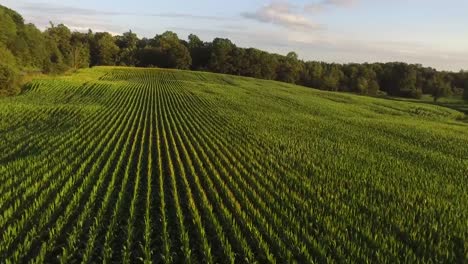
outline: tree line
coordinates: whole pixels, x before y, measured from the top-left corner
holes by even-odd
[[[384,63],[342,64],[300,60],[295,52],[290,52],[286,56],[270,53],[253,48],[244,48],[238,47],[228,39],[216,38],[210,42],[203,41],[194,34],[189,35],[187,40],[180,39],[176,33],[168,31],[151,38],[140,38],[131,31],[114,36],[107,32],[73,32],[63,24],[56,25],[52,24],[42,32],[32,24],[26,24],[20,14],[0,5],[0,94],[15,94],[19,92],[22,78],[29,73],[34,72],[57,74],[72,70],[99,65],[112,65],[185,69],[238,75],[287,82],[324,90],[350,92],[366,95],[386,94],[392,96],[419,98],[424,94],[431,94],[435,101],[439,98],[453,94],[462,95],[468,100],[468,71],[452,72],[440,71],[417,64],[410,64],[399,62]]]

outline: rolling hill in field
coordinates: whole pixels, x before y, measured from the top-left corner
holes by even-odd
[[[468,256],[468,124],[460,121],[464,114],[444,107],[326,92],[277,82],[207,73],[169,70],[97,67],[64,77],[36,79],[21,96],[0,99],[0,258],[2,263],[21,263],[26,260],[50,263],[105,262],[152,263],[272,263],[429,262],[466,263]]]

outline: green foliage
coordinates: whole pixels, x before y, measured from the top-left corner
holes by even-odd
[[[157,35],[152,41],[151,46],[158,49],[160,54],[160,58],[157,62],[157,66],[165,68],[188,69],[190,68],[192,61],[188,48],[182,44],[177,35],[174,32],[168,31],[161,35]]]
[[[93,60],[91,65],[115,65],[118,57],[119,48],[116,44],[112,35],[106,32],[102,33],[96,33],[92,41],[92,48],[94,52],[92,56]]]
[[[32,24],[24,24],[23,18],[16,12],[0,5],[0,44],[4,49],[8,49],[10,53],[14,55],[15,59],[15,63],[7,66],[5,61],[3,61],[4,75],[7,71],[10,74],[21,71],[23,76],[39,72],[52,73],[61,73],[67,70],[71,67],[87,67],[89,64],[89,51],[87,48],[87,41],[82,42],[76,46],[71,32],[65,25],[61,24],[57,26],[51,23],[51,27],[42,32]],[[16,88],[15,91],[20,91]]]
[[[228,39],[215,38],[211,46],[211,52],[209,64],[209,67],[212,71],[220,73],[230,73],[234,71],[233,64],[234,56],[233,58],[233,53],[236,48],[236,46]]]
[[[343,67],[343,72],[344,76],[341,77],[341,85],[340,90],[344,91],[355,92],[359,94],[367,95],[371,95],[375,96],[380,89],[378,82],[378,77],[376,72],[371,65],[367,64],[348,64]]]
[[[52,39],[48,38],[46,38],[46,40],[45,44],[47,48],[48,52],[48,56],[44,61],[43,71],[46,73],[55,73],[53,74],[60,73],[65,71],[69,68],[68,67],[63,61],[63,56],[59,49],[57,45]]]
[[[250,48],[242,52],[237,51],[237,54],[234,54],[237,59],[235,61],[235,66],[239,75],[248,76],[256,78],[271,79],[276,79],[276,70],[278,66],[278,60],[276,56],[272,56],[265,52],[254,48]]]
[[[7,49],[0,44],[0,96],[5,95],[11,95],[15,94],[19,92],[19,83],[20,79],[19,72],[16,66],[16,60],[13,54]]]
[[[116,36],[116,44],[119,48],[118,63],[118,65],[131,66],[135,66],[137,65],[137,61],[136,56],[138,42],[139,40],[136,34],[131,31],[129,31],[124,33],[123,32],[122,36]]]
[[[12,18],[1,5],[0,8],[0,44],[3,44],[4,46],[8,46],[12,44],[12,43],[16,37],[17,30],[16,25]]]
[[[137,56],[138,66],[145,67],[155,67],[159,65],[159,64],[164,58],[160,49],[161,48],[150,47],[146,47],[137,51]]]
[[[315,88],[320,89],[322,84],[322,78],[324,71],[324,67],[323,63],[317,62],[306,62],[304,65],[304,70],[301,75],[301,83],[306,86]]]
[[[381,85],[384,90],[390,95],[395,96],[399,96],[417,98],[421,97],[422,91],[416,86],[417,82],[417,70],[414,65],[409,65],[405,63],[394,63],[386,65],[384,70],[383,75],[381,79]]]
[[[0,63],[10,65],[12,65],[14,68],[17,64],[15,56],[12,54],[10,50],[3,45],[0,45],[0,59],[1,57]]]
[[[279,60],[279,64],[276,72],[277,80],[290,83],[296,83],[299,79],[302,68],[301,62],[298,59],[297,53],[291,52],[285,57],[281,57]]]
[[[41,70],[44,65],[44,61],[47,60],[49,55],[44,36],[40,30],[36,28],[33,24],[26,24],[23,30],[24,38],[27,45],[27,52],[25,52],[26,57],[20,57],[20,60],[24,62],[22,64],[37,70]]]
[[[432,88],[431,94],[433,97],[435,103],[440,97],[445,97],[451,94],[451,88],[449,84],[444,78],[441,74],[438,74],[434,75],[432,82],[431,80]]]
[[[160,35],[156,36],[142,45],[143,47],[136,51],[136,61],[138,61],[137,65],[145,67],[152,66],[166,68],[189,69],[192,63],[192,61],[189,48],[181,42],[175,33],[168,31]]]
[[[210,55],[210,46],[202,41],[199,37],[193,34],[190,34],[188,38],[189,41],[187,46],[189,50],[191,58],[192,58],[192,65],[191,69],[196,70],[206,70],[208,65],[209,65]]]
[[[44,46],[44,40],[41,32],[32,24],[25,25],[21,16],[12,10],[0,6],[0,45],[7,48],[16,58],[17,66],[13,65],[13,67],[41,68],[46,55],[46,50]]]
[[[73,32],[71,38],[71,59],[72,63],[71,65],[73,69],[84,68],[89,67],[90,63],[90,49],[88,35],[83,33],[77,32]]]
[[[328,65],[325,67],[323,75],[322,74],[321,89],[322,89],[330,91],[338,91],[339,89],[340,83],[344,76],[343,72],[339,69],[339,66],[335,64],[330,64],[332,65]]]
[[[46,37],[56,46],[59,51],[61,55],[61,62],[66,66],[72,66],[72,48],[71,41],[72,33],[64,24],[60,24],[56,26],[52,23],[50,23],[50,26],[45,32]]]
[[[463,95],[463,99],[467,101],[468,101],[468,81],[467,79],[465,86],[464,85]]]
[[[388,100],[322,91],[277,82],[208,73],[158,69],[140,69],[116,67],[96,67],[79,71],[71,76],[43,78],[31,82],[21,96],[0,99],[0,173],[0,259],[5,263],[102,263],[336,263],[466,263],[468,200],[466,169],[468,165],[468,124],[458,121],[461,113],[436,105]]]

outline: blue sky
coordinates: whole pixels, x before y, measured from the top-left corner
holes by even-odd
[[[178,33],[180,38],[186,38],[189,33],[195,33],[208,42],[215,37],[227,37],[241,47],[254,47],[277,53],[285,54],[289,51],[296,51],[302,59],[344,63],[351,62],[374,62],[403,61],[411,63],[418,63],[440,69],[457,71],[461,69],[468,70],[468,14],[468,1],[464,0],[287,0],[280,1],[261,0],[248,0],[226,1],[204,0],[191,1],[173,0],[160,1],[154,0],[113,1],[107,0],[82,0],[78,1],[64,0],[41,1],[29,0],[0,0],[1,4],[21,12],[27,22],[31,22],[44,29],[49,21],[65,24],[74,30],[84,31],[90,28],[96,31],[107,31],[118,34],[131,29],[140,36],[150,37],[168,30]]]

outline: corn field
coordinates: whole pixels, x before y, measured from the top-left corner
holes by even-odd
[[[395,101],[320,91],[277,82],[214,74],[169,70],[99,67],[81,71],[71,76],[37,79],[19,96],[0,100],[0,263],[392,263],[405,262],[468,263],[468,124],[459,120],[464,116],[454,110],[425,104]]]

